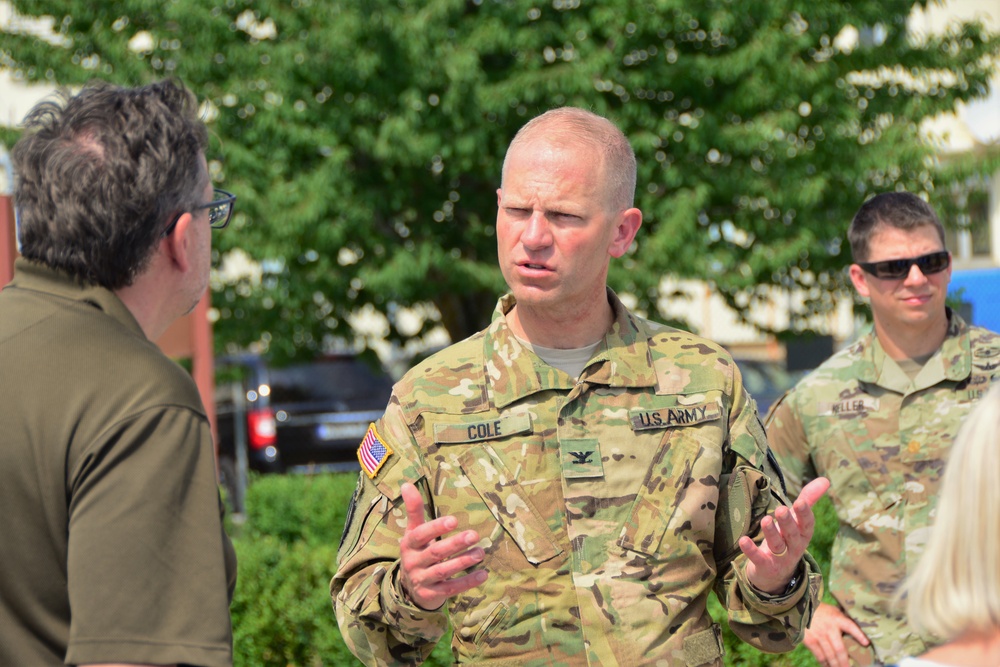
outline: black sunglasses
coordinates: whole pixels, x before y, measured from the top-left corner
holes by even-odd
[[[940,251],[913,258],[905,258],[866,263],[861,261],[857,263],[864,271],[878,278],[885,279],[899,279],[904,278],[909,274],[911,266],[916,265],[925,276],[942,272],[950,266],[950,254],[946,251]]]
[[[227,226],[231,217],[234,206],[236,195],[224,190],[217,188],[213,190],[213,201],[194,207],[194,210],[208,209],[210,227],[214,229],[221,229]],[[163,237],[169,236],[173,231],[182,213],[178,215],[163,233]]]

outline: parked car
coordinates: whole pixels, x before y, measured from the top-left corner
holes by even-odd
[[[216,365],[224,379],[217,384],[216,393],[220,478],[236,507],[242,507],[242,495],[239,481],[241,454],[245,453],[246,468],[262,473],[283,472],[306,472],[359,469],[356,451],[370,424],[381,416],[390,397],[393,380],[385,370],[371,365],[357,355],[337,354],[285,366],[274,366],[265,358],[254,355],[220,358]]]

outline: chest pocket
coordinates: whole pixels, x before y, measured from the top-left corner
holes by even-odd
[[[486,507],[495,520],[515,543],[530,563],[537,564],[547,561],[562,553],[562,549],[557,546],[550,529],[535,507],[531,504],[523,490],[502,460],[490,445],[483,444],[471,447],[459,456],[459,464]]]
[[[684,406],[674,403],[669,406],[650,410],[632,410],[630,416],[634,431],[661,432],[661,439],[624,523],[617,543],[620,547],[649,556],[665,553],[664,536],[670,533],[669,549],[688,547],[699,549],[698,543],[713,541],[715,508],[718,502],[721,464],[721,408],[714,401],[694,406]]]

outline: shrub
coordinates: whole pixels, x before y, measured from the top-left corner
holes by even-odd
[[[289,545],[300,541],[310,545],[338,546],[350,501],[357,481],[357,473],[339,473],[314,475],[265,475],[254,478],[247,491],[246,523],[243,529],[243,536],[251,539],[264,535],[272,536]]]
[[[247,491],[246,523],[233,530],[239,566],[237,587],[231,607],[234,637],[234,667],[307,667],[360,665],[347,648],[339,632],[329,593],[329,583],[336,568],[336,556],[348,506],[357,480],[357,474],[340,473],[331,475],[297,476],[268,475],[255,478]],[[445,637],[425,664],[431,667],[451,665],[450,638]]]
[[[274,536],[262,535],[252,539],[241,539],[236,543],[239,562],[239,577],[237,590],[232,606],[234,637],[235,665],[284,667],[289,666],[349,665],[357,663],[340,638],[327,589],[336,555],[336,546],[318,546],[299,541],[289,544]]]

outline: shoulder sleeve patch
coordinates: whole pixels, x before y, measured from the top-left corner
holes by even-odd
[[[358,449],[357,456],[361,466],[370,479],[374,479],[378,472],[393,454],[393,451],[377,432],[372,422]]]

